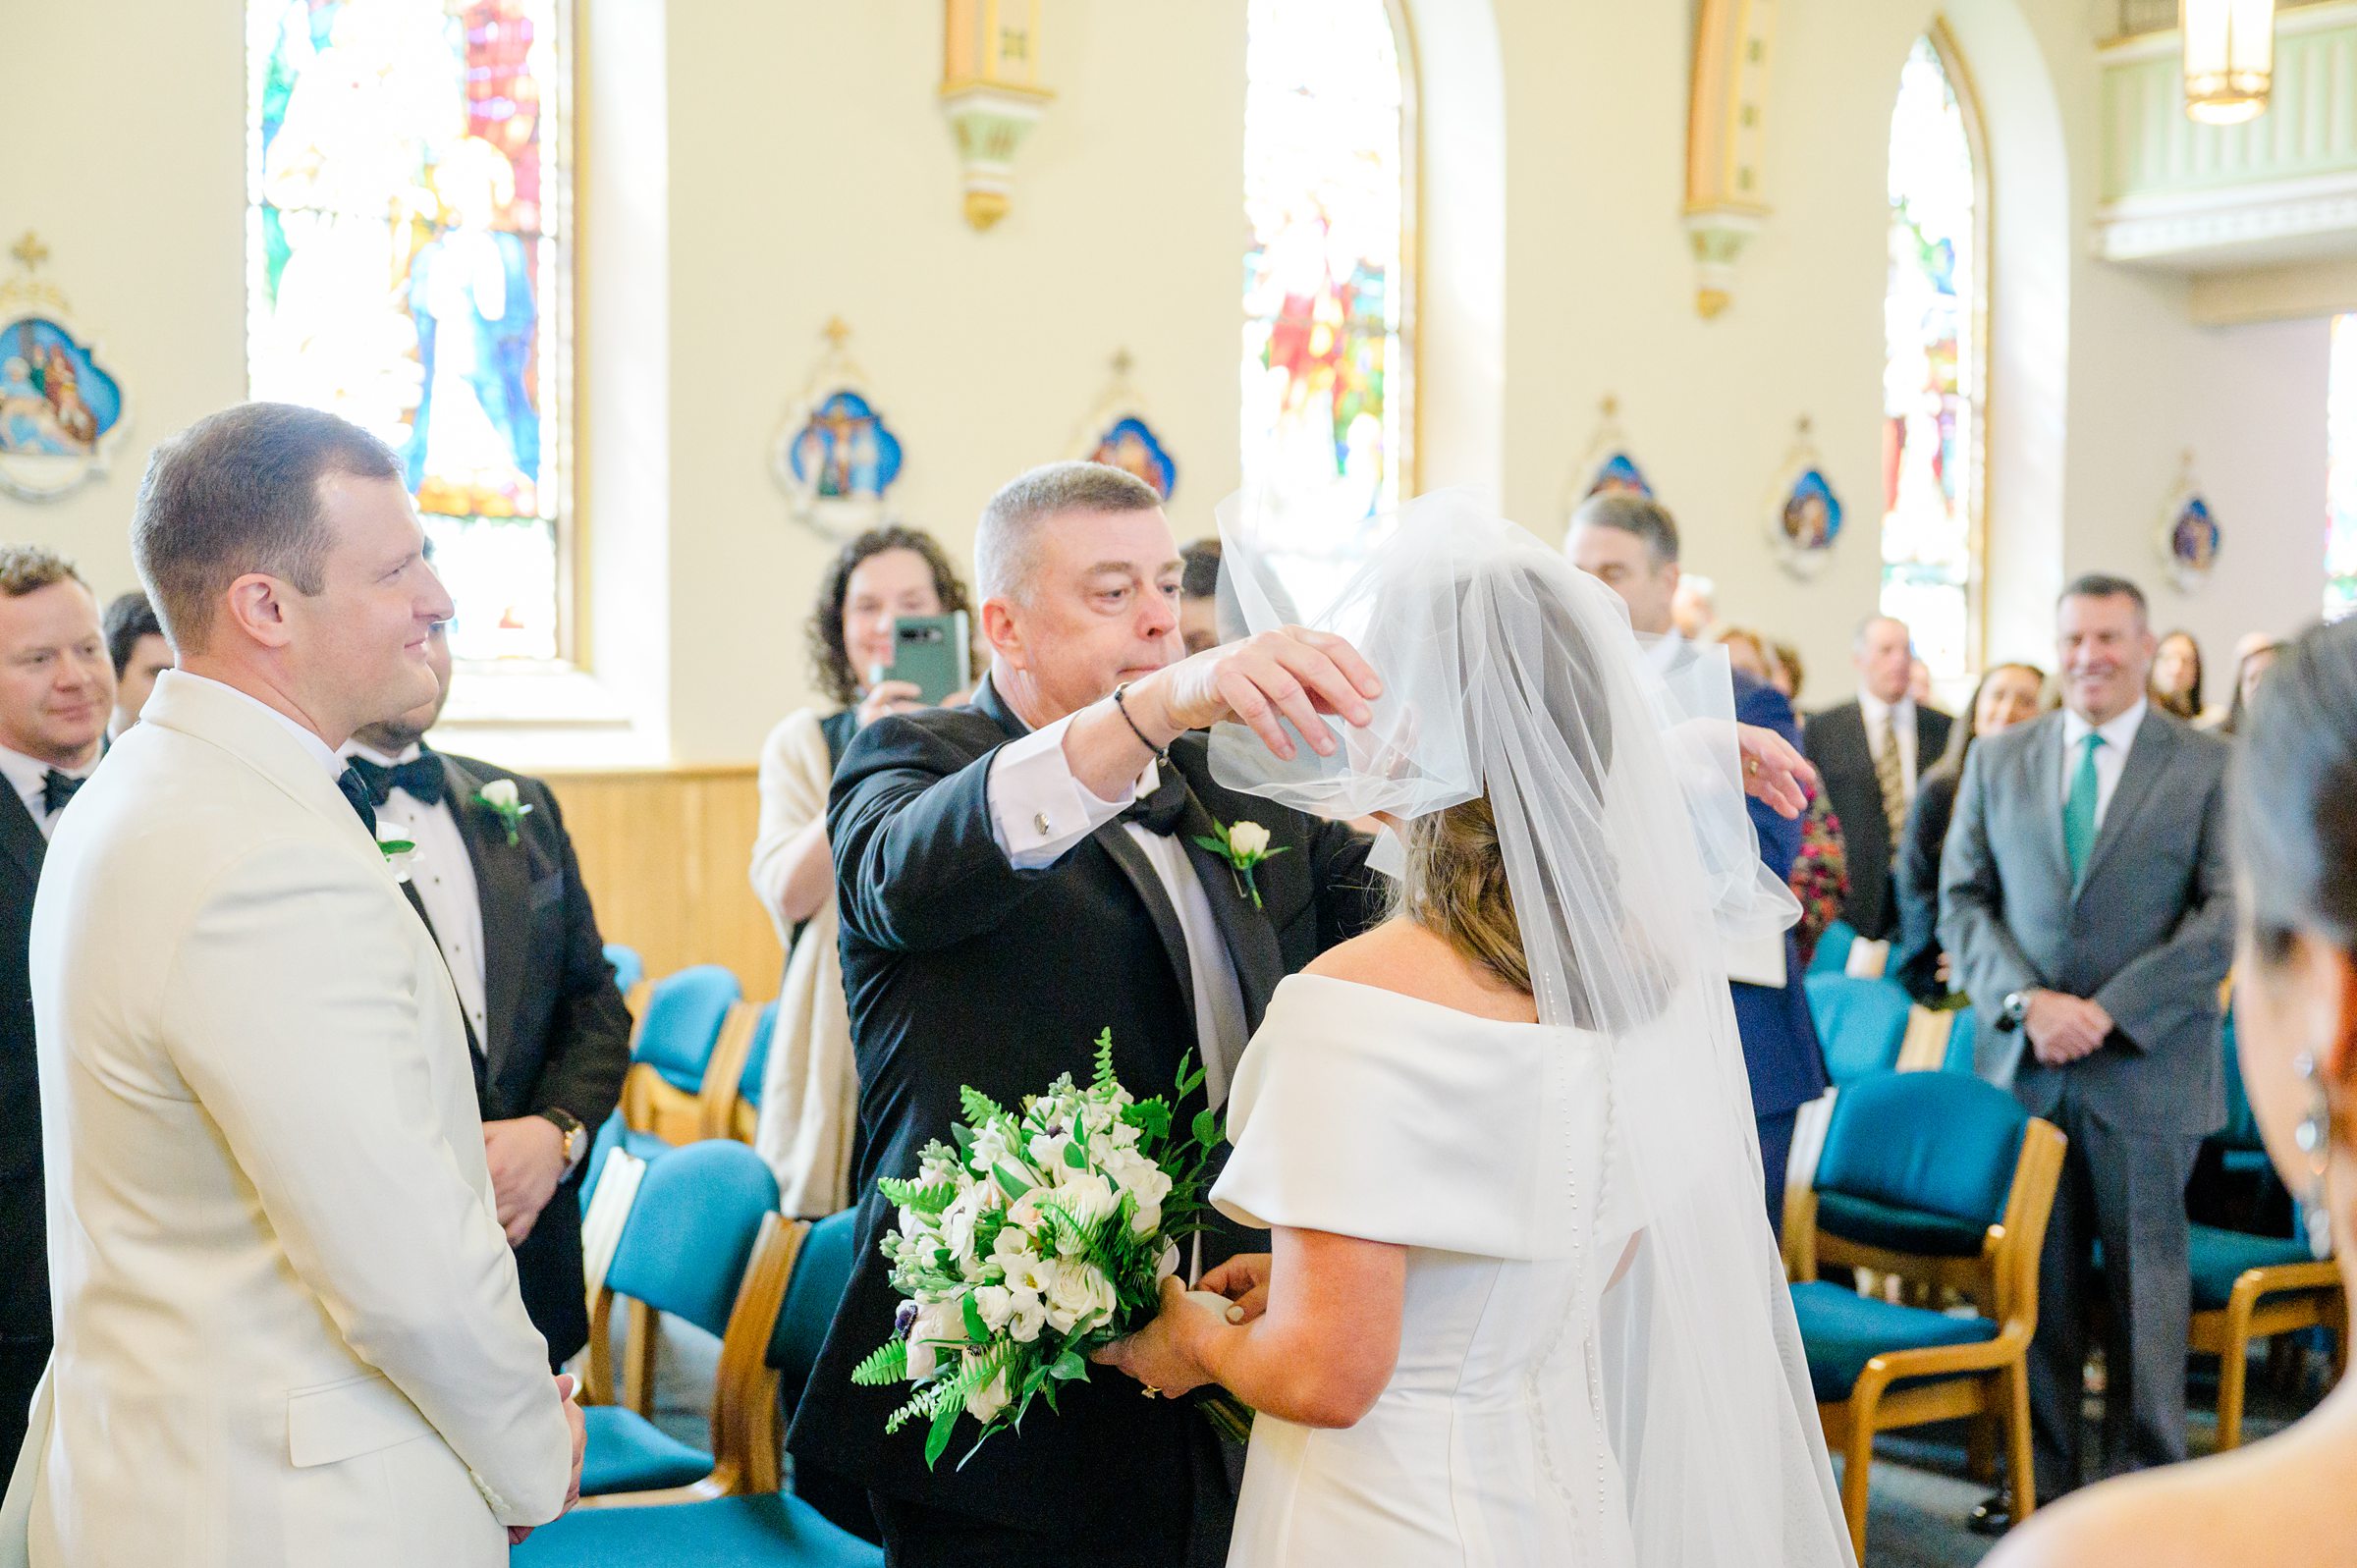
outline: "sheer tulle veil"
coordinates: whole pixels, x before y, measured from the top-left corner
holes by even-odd
[[[1255,508],[1223,506],[1222,632],[1235,635],[1292,622],[1345,635],[1386,681],[1369,729],[1337,726],[1338,754],[1279,761],[1246,729],[1223,725],[1212,734],[1212,768],[1221,783],[1327,817],[1418,816],[1487,793],[1495,817],[1542,1023],[1567,1030],[1565,1048],[1610,1052],[1606,1190],[1563,1247],[1598,1247],[1608,1268],[1636,1237],[1627,1273],[1604,1294],[1595,1334],[1563,1351],[1586,1362],[1566,1385],[1596,1405],[1624,1479],[1627,1534],[1644,1568],[1852,1562],[1777,1249],[1763,1210],[1760,1157],[1721,944],[1788,927],[1798,910],[1788,891],[1760,864],[1740,786],[1729,681],[1723,657],[1688,657],[1667,676],[1632,635],[1619,598],[1470,493],[1450,490],[1410,502],[1344,558],[1305,555],[1256,528]],[[1598,1523],[1593,1542],[1565,1542],[1565,1563],[1604,1562],[1617,1532]],[[1396,871],[1404,858],[1388,840],[1380,860]]]

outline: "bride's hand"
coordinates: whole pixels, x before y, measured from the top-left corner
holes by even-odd
[[[1176,1397],[1212,1380],[1193,1356],[1190,1347],[1204,1334],[1224,1326],[1212,1309],[1187,1299],[1185,1288],[1175,1275],[1163,1279],[1159,1315],[1140,1331],[1091,1353],[1090,1361],[1124,1372],[1144,1385],[1146,1396]]]
[[[1804,786],[1817,783],[1817,772],[1797,749],[1775,731],[1761,727],[1740,724],[1736,726],[1745,792],[1767,804],[1784,818],[1794,819],[1807,809],[1808,799]]]
[[[1205,1273],[1199,1282],[1198,1289],[1227,1297],[1233,1303],[1227,1311],[1227,1321],[1233,1325],[1242,1325],[1260,1317],[1266,1312],[1272,1266],[1272,1254],[1239,1254]]]

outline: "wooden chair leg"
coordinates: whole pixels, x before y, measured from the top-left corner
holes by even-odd
[[[1862,1409],[1853,1400],[1847,1436],[1842,1484],[1842,1507],[1849,1527],[1855,1559],[1865,1563],[1865,1544],[1874,1433],[1871,1421],[1872,1408]]]
[[[2249,1344],[2242,1331],[2242,1325],[2238,1324],[2230,1327],[2220,1361],[2220,1377],[2217,1406],[2217,1452],[2225,1452],[2239,1446],[2245,1399]]]
[[[1973,1480],[1986,1484],[1994,1481],[1998,1462],[1998,1420],[1993,1412],[1984,1412],[1968,1419],[1966,1458],[1967,1471]]]
[[[641,1302],[631,1298],[629,1305],[622,1402],[626,1407],[650,1420],[653,1414],[659,1316]]]
[[[2012,1517],[2017,1521],[2028,1517],[2036,1508],[2031,1412],[2026,1364],[2018,1360],[2005,1369],[2005,1426],[2008,1442],[2008,1498]]]

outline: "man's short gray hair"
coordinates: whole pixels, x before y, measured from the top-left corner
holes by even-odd
[[[975,543],[975,577],[981,598],[1020,598],[1037,564],[1036,534],[1040,523],[1065,513],[1120,514],[1158,510],[1163,502],[1154,488],[1122,468],[1072,460],[1034,467],[1006,484],[988,501],[980,516]]]
[[[1570,525],[1573,530],[1583,526],[1610,528],[1632,535],[1645,545],[1655,568],[1676,564],[1679,559],[1679,540],[1676,525],[1667,509],[1650,497],[1622,491],[1609,491],[1590,497],[1574,513]]]

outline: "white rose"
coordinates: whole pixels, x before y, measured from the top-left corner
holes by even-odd
[[[1042,1134],[1032,1137],[1027,1148],[1033,1167],[1052,1176],[1068,1168],[1065,1163],[1066,1151],[1072,1141],[1069,1134]]]
[[[1266,827],[1252,821],[1238,821],[1229,828],[1229,840],[1232,851],[1237,856],[1252,857],[1264,854],[1270,845],[1270,833]]]
[[[937,1371],[939,1352],[945,1346],[953,1347],[965,1341],[961,1313],[955,1301],[921,1305],[908,1334],[908,1374],[911,1381],[923,1381]]]
[[[1062,1260],[1049,1266],[1049,1285],[1045,1299],[1047,1324],[1061,1333],[1093,1328],[1108,1319],[1117,1304],[1112,1286],[1099,1271],[1086,1264]]]
[[[1004,1410],[1011,1401],[1006,1376],[1003,1371],[988,1383],[968,1394],[965,1401],[965,1410],[979,1422],[988,1423]]]
[[[1013,1309],[1013,1293],[1003,1285],[981,1285],[971,1292],[978,1314],[987,1329],[995,1334],[1006,1326]]]
[[[1116,1211],[1119,1199],[1112,1186],[1101,1174],[1077,1175],[1055,1190],[1052,1201],[1075,1225],[1084,1229]],[[1078,1241],[1068,1233],[1060,1233],[1057,1249],[1061,1255],[1069,1257],[1081,1250]]]
[[[483,802],[496,810],[506,810],[519,805],[519,787],[513,780],[495,779],[484,784],[480,792]]]

